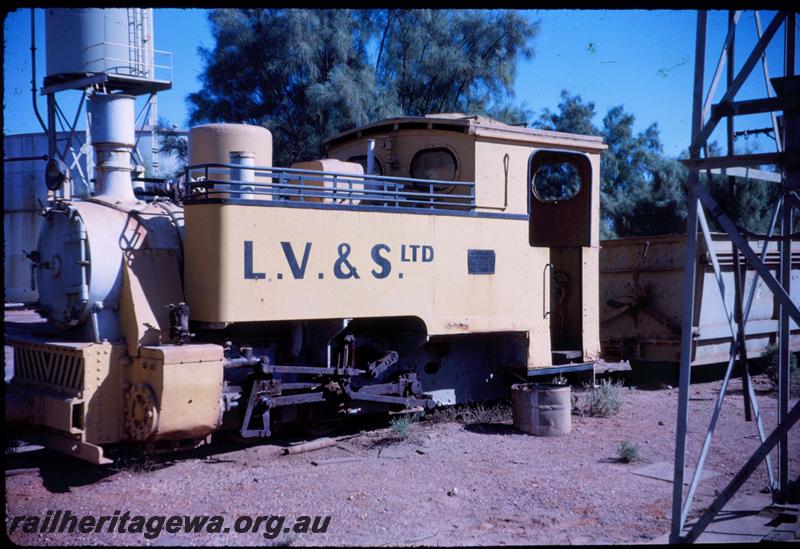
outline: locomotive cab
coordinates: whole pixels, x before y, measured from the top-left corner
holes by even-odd
[[[374,173],[378,175],[475,182],[475,199],[470,208],[476,211],[522,215],[527,218],[528,243],[531,247],[548,252],[549,256],[542,273],[527,283],[543,286],[541,316],[548,321],[549,347],[536,335],[537,344],[529,350],[537,357],[529,357],[528,364],[531,369],[570,364],[584,368],[599,357],[598,275],[599,225],[599,154],[605,147],[599,138],[511,126],[487,118],[453,113],[385,121],[359,128],[332,138],[325,144],[329,156],[367,165],[366,149],[374,142]],[[454,185],[433,190],[442,196],[459,188]],[[474,258],[491,257],[476,252]],[[458,209],[454,204],[441,207]]]

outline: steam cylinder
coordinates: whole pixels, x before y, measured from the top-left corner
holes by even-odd
[[[63,75],[75,75],[87,73],[116,72],[130,74],[128,26],[127,8],[100,9],[96,8],[64,9],[51,9],[45,9],[46,61],[46,76]]]

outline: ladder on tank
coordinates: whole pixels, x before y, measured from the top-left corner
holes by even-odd
[[[153,33],[150,9],[134,8],[127,8],[128,28],[128,44],[130,71],[130,75],[149,79],[154,77],[154,54],[152,38]]]
[[[142,70],[143,64],[143,57],[141,49],[143,31],[142,18],[142,9],[138,8],[127,8],[128,30],[128,46],[130,69],[131,76],[146,76]]]
[[[127,8],[128,28],[128,41],[129,59],[131,75],[144,78],[151,78],[154,63],[153,54],[152,29],[149,9],[135,8]],[[159,146],[156,132],[157,122],[157,105],[156,94],[152,94],[149,100],[148,121],[143,123],[150,126],[151,134],[151,165],[153,173],[158,172],[158,162]]]

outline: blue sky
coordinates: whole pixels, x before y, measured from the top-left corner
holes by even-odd
[[[534,42],[535,55],[532,60],[519,63],[514,98],[538,114],[544,108],[556,109],[562,88],[594,102],[598,113],[595,123],[600,125],[607,108],[621,104],[636,116],[636,130],[642,130],[655,121],[659,126],[665,153],[674,157],[687,147],[689,138],[696,16],[695,11],[637,10],[526,10],[523,15],[541,23],[539,34]],[[196,51],[199,46],[212,47],[213,41],[204,9],[154,9],[155,48],[173,52],[173,88],[158,95],[159,115],[184,128],[188,122],[187,95],[198,90],[202,62]],[[4,133],[26,133],[40,130],[33,112],[30,91],[30,9],[20,9],[7,15],[4,24]],[[727,28],[727,12],[716,11],[710,13],[709,22],[706,86],[710,82]],[[742,65],[756,38],[753,12],[745,12],[739,24],[736,43],[736,69]],[[41,87],[41,81],[45,68],[43,11],[36,9],[37,43],[37,87]],[[764,82],[759,64],[736,99],[764,96]],[[781,29],[766,55],[772,77],[781,72],[783,60]],[[764,114],[737,119],[737,129],[767,127],[770,121]],[[73,115],[79,92],[67,92],[58,98],[67,116]],[[747,145],[763,152],[774,150],[774,143],[767,137],[749,139]],[[761,12],[762,29],[768,24],[774,12]],[[724,144],[721,124],[714,138]],[[39,97],[39,109],[44,114],[45,100]],[[746,144],[740,139],[737,146]]]

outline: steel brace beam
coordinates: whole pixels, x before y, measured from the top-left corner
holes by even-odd
[[[681,343],[680,376],[670,543],[693,542],[760,464],[765,461],[773,498],[785,497],[788,489],[787,433],[800,417],[800,404],[788,411],[788,392],[789,318],[800,325],[800,311],[789,295],[792,211],[798,201],[792,192],[797,187],[798,133],[796,79],[784,78],[774,81],[779,98],[773,99],[764,51],[785,22],[785,76],[794,75],[795,39],[795,12],[778,12],[763,33],[756,11],[756,29],[759,39],[734,79],[732,63],[735,31],[741,12],[728,12],[728,31],[710,89],[704,101],[703,92],[707,21],[707,12],[699,11],[697,20],[691,144],[689,160],[683,162],[689,167],[688,188],[689,208],[687,225]],[[760,280],[771,290],[780,308],[779,345],[780,364],[778,425],[769,437],[765,436],[764,427],[749,373],[745,367],[743,374],[743,387],[754,412],[761,445],[685,537],[681,535],[690,509],[738,353],[746,361],[744,325],[748,319],[756,287]],[[698,267],[698,223],[708,249],[724,311],[732,336],[729,361],[687,496],[683,500],[683,488],[688,422],[688,399],[693,341],[695,286]],[[774,210],[762,249],[757,255],[735,224],[699,180],[699,169],[740,166],[759,161],[782,165],[784,172],[781,195]],[[771,112],[773,127],[776,123],[775,109],[784,110],[786,133],[784,146],[776,142],[777,153],[754,155],[738,155],[732,150],[733,116],[750,112]],[[739,252],[756,272],[743,306],[744,290],[740,271],[736,272],[735,312],[726,303],[720,265],[714,252],[704,207],[709,212],[729,237],[734,247],[734,269],[739,265]],[[767,98],[735,103],[735,96],[759,60],[762,64]],[[728,122],[728,157],[702,159],[701,154],[717,124],[724,116]],[[780,214],[781,222],[779,279],[763,262]],[[717,106],[711,104],[726,60],[728,64],[727,89]],[[778,446],[778,468],[776,480],[769,453]],[[710,110],[711,119],[704,122]]]
[[[731,101],[742,86],[756,64],[765,52],[768,45],[786,18],[786,13],[781,11],[776,14],[765,30],[764,34],[760,38],[745,63],[720,101],[720,105]],[[693,138],[692,147],[698,149],[706,142],[713,132],[721,118],[714,117],[712,113],[711,119],[702,128],[700,132],[693,132]],[[703,48],[703,58],[705,51]]]
[[[710,234],[704,214],[701,207],[698,211],[706,245],[712,258],[713,265],[723,304],[732,334],[730,357],[719,393],[714,408],[698,462],[693,475],[685,502],[682,507],[681,522],[685,523],[695,491],[698,485],[716,425],[719,417],[729,381],[732,374],[736,356],[736,350],[743,332],[736,329],[725,302],[724,286],[716,255],[713,251]],[[743,374],[747,377],[747,389],[755,417],[759,436],[762,443],[766,440],[761,416],[756,397],[748,371]],[[743,314],[743,324],[748,320],[759,277],[757,272],[748,291],[747,301]],[[766,458],[767,471],[771,489],[776,489],[772,464],[768,454]],[[768,233],[768,237],[772,234],[780,209],[780,199],[775,207]],[[769,241],[765,239],[760,256],[762,262],[767,254]]]
[[[690,170],[688,177],[688,200],[687,233],[684,264],[685,268],[683,287],[682,323],[680,350],[679,390],[674,469],[670,543],[679,543],[682,527],[683,487],[686,452],[686,436],[688,421],[688,391],[692,348],[693,318],[695,295],[695,279],[697,267],[697,255],[698,201],[696,191],[699,175],[696,170]],[[699,159],[700,147],[695,146],[697,137],[702,125],[702,112],[704,67],[706,43],[707,12],[703,10],[698,12],[696,35],[695,66],[692,118],[692,138],[693,146],[689,148],[690,159]]]
[[[696,193],[701,202],[707,207],[738,249],[745,257],[749,264],[753,266],[778,300],[781,306],[786,308],[789,315],[796,323],[800,325],[800,310],[782,286],[775,278],[771,272],[751,249],[747,241],[738,231],[736,226],[711,195],[709,191],[697,183],[694,183]]]
[[[712,504],[691,528],[684,541],[694,542],[724,506],[747,480],[760,463],[798,421],[800,417],[800,402],[797,402],[785,418],[759,447],[723,490],[719,494]]]
[[[760,277],[771,288],[781,303],[781,308],[799,324],[797,307],[768,269],[763,263],[769,241],[764,243],[760,256],[756,256],[745,239],[740,235],[726,215],[719,212],[719,206],[707,190],[700,185],[695,173],[694,182],[690,181],[690,195],[698,196],[700,200],[695,200],[694,208],[690,208],[690,216],[694,215],[695,223],[699,222],[712,263],[723,302],[724,311],[732,333],[731,355],[704,442],[686,499],[682,499],[683,469],[683,461],[680,474],[676,465],[674,495],[679,492],[681,503],[680,507],[679,532],[683,528],[689,513],[692,500],[699,481],[727,387],[735,360],[735,349],[739,342],[739,334],[724,299],[724,286],[721,276],[721,271],[714,251],[702,204],[706,202],[712,212],[717,211],[716,217],[736,246],[737,250],[742,252],[750,264],[756,268],[756,277],[751,285],[744,317],[745,322],[748,317],[755,288]],[[688,416],[688,396],[690,355],[684,356],[682,351],[680,378],[679,410],[683,408],[683,412],[679,414],[679,426],[683,418],[683,430],[679,430],[679,446],[682,439],[684,445],[681,452],[685,452],[685,442],[686,420]],[[773,491],[785,488],[787,473],[782,471],[779,477],[779,486],[775,481],[772,465],[769,459],[769,451],[785,437],[785,433],[777,436],[774,444],[770,445],[756,462],[756,466],[766,459],[770,487]],[[697,258],[696,257],[697,234],[695,229],[694,238],[687,237],[687,278],[691,277],[692,283],[694,283]],[[763,446],[769,439],[764,438],[764,431],[752,383],[747,383],[749,396],[754,408],[759,436]],[[778,212],[783,209],[789,210],[789,205],[779,201],[774,212],[768,237],[772,233]],[[696,248],[690,261],[688,251],[690,247]],[[671,542],[678,542],[674,529]],[[684,325],[682,332],[682,340],[687,331]],[[732,493],[722,504],[723,505],[733,495]],[[785,461],[785,450],[781,456]],[[688,336],[691,342],[691,329]],[[676,484],[680,476],[680,485]],[[725,219],[731,226],[726,226]],[[705,524],[711,521],[712,515]],[[695,300],[692,296],[691,304]],[[675,505],[672,512],[676,512]],[[689,361],[685,365],[684,360]],[[680,432],[685,433],[681,437]],[[688,306],[686,301],[684,307]]]

